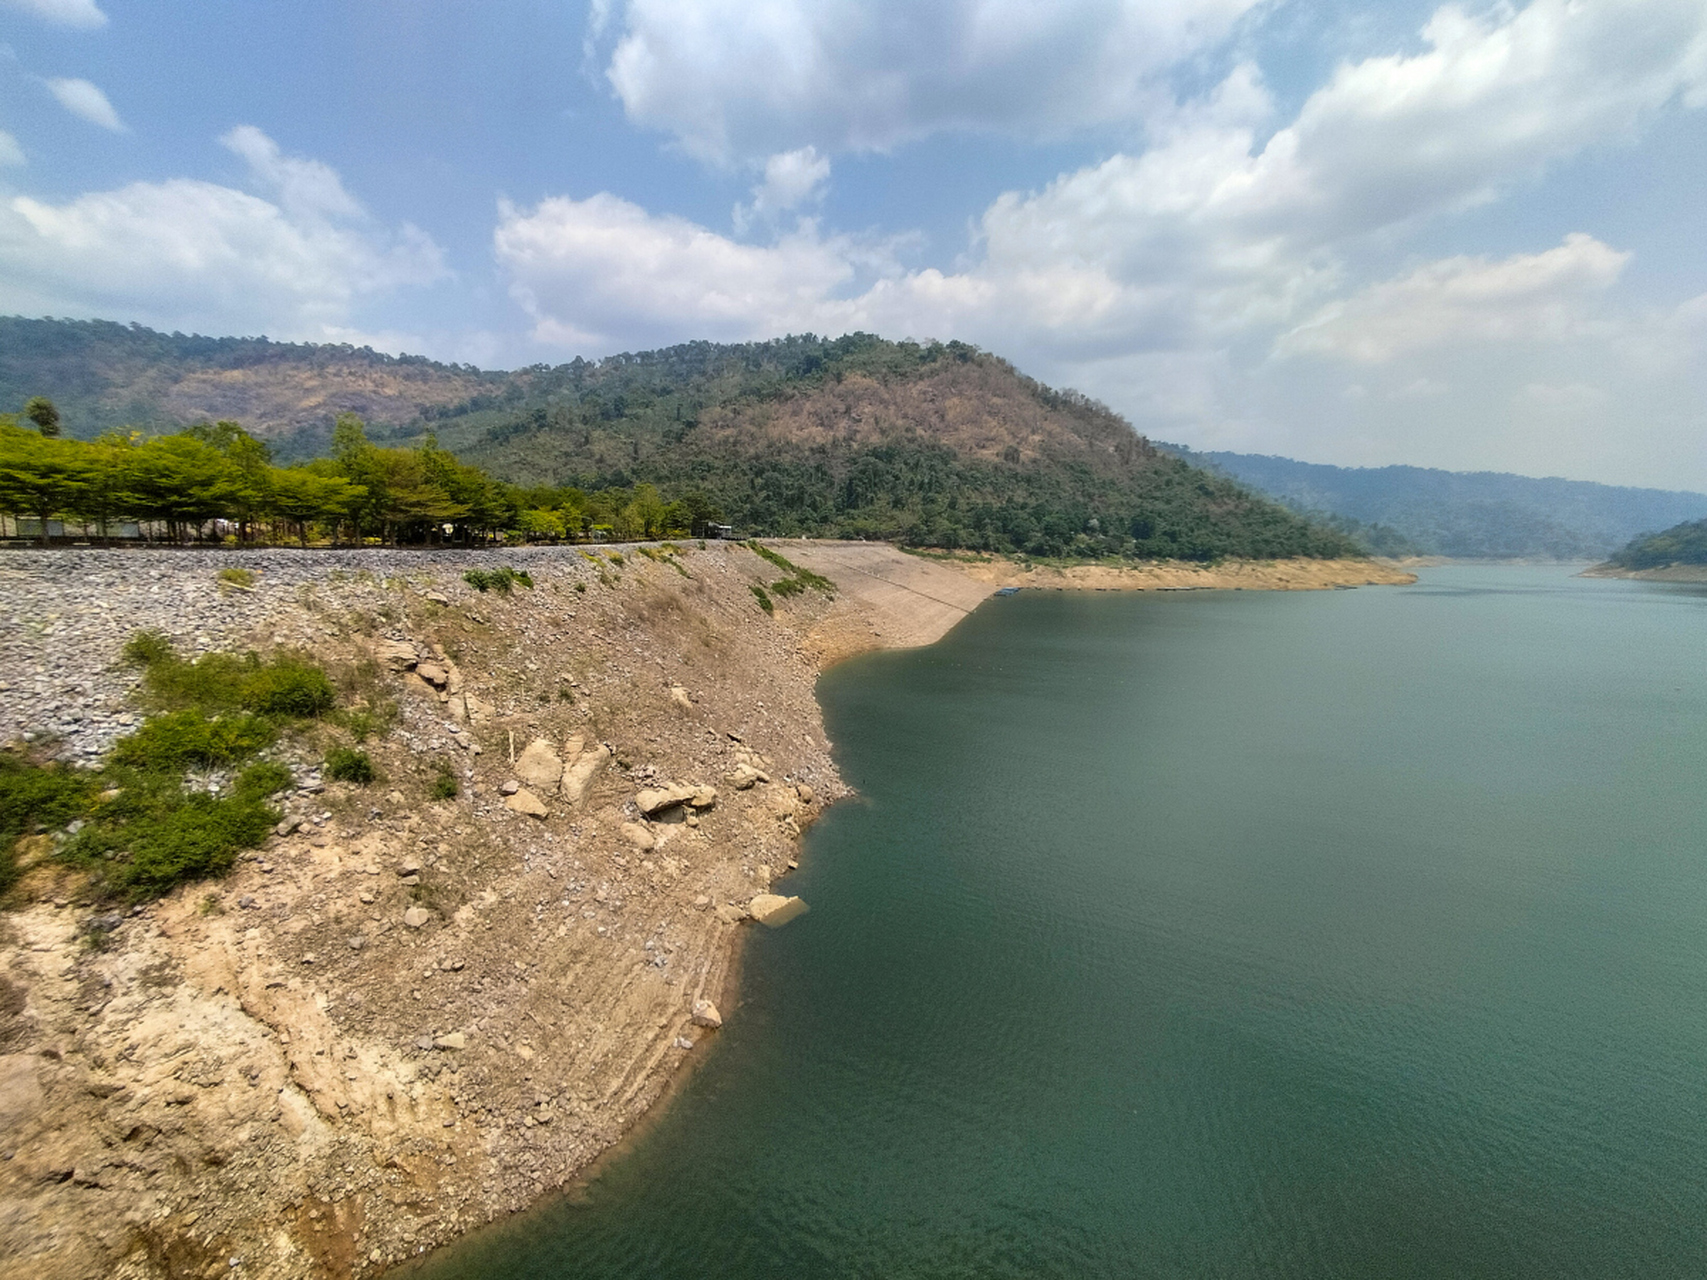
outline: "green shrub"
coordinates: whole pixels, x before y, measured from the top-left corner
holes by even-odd
[[[774,609],[773,603],[763,587],[753,584],[750,589],[762,609],[768,614],[773,613]]]
[[[327,752],[324,764],[325,775],[333,780],[366,785],[375,781],[377,774],[371,759],[365,752],[343,747],[335,747]]]
[[[264,719],[246,714],[210,717],[200,710],[184,710],[156,716],[116,744],[111,757],[116,764],[156,772],[182,771],[192,767],[212,767],[234,764],[255,754],[273,741],[274,731]]]
[[[290,770],[282,764],[274,761],[262,761],[251,765],[242,772],[233,784],[234,794],[249,796],[255,798],[264,798],[285,790],[292,785],[293,779]]]
[[[128,640],[122,651],[123,660],[132,665],[147,668],[163,660],[176,658],[175,651],[169,638],[159,631],[145,630],[136,633]]]
[[[443,801],[455,799],[459,793],[459,785],[454,773],[447,765],[441,763],[429,788],[430,798],[435,801]]]
[[[219,570],[216,575],[216,579],[220,584],[242,588],[252,588],[256,580],[256,576],[253,571],[239,567],[227,567]]]
[[[495,590],[500,594],[509,594],[513,585],[520,585],[530,590],[535,586],[529,573],[505,566],[492,571],[470,570],[463,575],[465,581],[479,591]]]
[[[772,583],[770,587],[771,592],[786,599],[802,593],[807,589],[799,579],[785,578]]]
[[[9,754],[0,754],[0,894],[15,884],[18,874],[14,851],[19,838],[39,826],[52,830],[62,828],[88,810],[95,785],[95,776],[58,765],[41,766]]]
[[[578,593],[585,593],[586,589],[586,584],[582,581],[577,581],[574,585],[574,591]]]
[[[134,899],[161,896],[181,883],[227,872],[241,850],[261,844],[280,816],[254,796],[238,795],[222,798],[201,794],[183,796],[180,804],[164,807],[127,825],[117,834],[130,855],[110,873],[110,881]]]
[[[239,701],[243,707],[258,714],[303,718],[317,717],[333,707],[336,697],[332,684],[323,670],[298,659],[281,656],[249,673],[242,683]]]

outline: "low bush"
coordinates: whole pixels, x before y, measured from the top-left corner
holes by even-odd
[[[15,884],[18,874],[15,851],[18,840],[38,827],[50,830],[59,829],[84,814],[91,802],[96,782],[95,775],[57,765],[42,766],[8,753],[0,753],[0,894]]]
[[[454,773],[447,765],[441,763],[429,787],[429,797],[435,801],[443,801],[455,799],[459,793],[459,785]]]
[[[372,760],[365,752],[343,747],[334,747],[326,753],[324,768],[326,776],[332,780],[365,785],[375,782],[377,775]]]
[[[520,585],[530,590],[535,586],[529,573],[506,566],[488,571],[475,569],[465,572],[463,579],[481,593],[492,589],[500,594],[509,594],[514,585]]]
[[[116,744],[112,754],[114,764],[151,772],[180,772],[189,768],[209,768],[236,764],[271,744],[275,735],[271,724],[256,715],[240,714],[211,717],[196,709],[166,713],[149,719],[139,729]]]
[[[805,585],[797,579],[785,578],[772,583],[769,588],[772,593],[786,599],[803,593],[806,589]]]
[[[255,573],[247,569],[233,566],[220,569],[216,575],[216,580],[222,585],[248,589],[254,586],[256,579]]]
[[[261,714],[307,719],[319,716],[332,708],[336,699],[335,691],[324,671],[299,659],[281,655],[268,664],[256,666],[242,682],[239,698],[240,704],[248,710]]]
[[[762,609],[768,614],[774,613],[774,606],[769,596],[763,587],[755,584],[749,587]]]
[[[145,668],[163,660],[175,657],[174,649],[169,638],[159,631],[145,630],[136,633],[128,640],[122,651],[122,658],[129,664]]]

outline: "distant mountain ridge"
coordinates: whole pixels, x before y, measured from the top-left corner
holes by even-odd
[[[1407,466],[1345,468],[1264,455],[1199,451],[1159,442],[1157,447],[1237,480],[1299,512],[1323,518],[1378,554],[1500,559],[1601,559],[1641,535],[1707,516],[1707,494],[1605,485],[1592,482],[1488,472],[1456,472]]]

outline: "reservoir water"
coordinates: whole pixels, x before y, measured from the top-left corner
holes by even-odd
[[[1338,1277],[1703,1277],[1707,1262],[1707,591],[1574,577],[1562,568],[1442,567],[1413,587],[1330,593],[1032,594],[990,602],[932,649],[864,656],[829,672],[820,691],[842,771],[859,792],[811,832],[801,872],[782,883],[812,903],[810,915],[750,939],[737,1003],[674,1103],[585,1189],[434,1255],[418,1273],[439,1280],[603,1280],[607,1278]]]

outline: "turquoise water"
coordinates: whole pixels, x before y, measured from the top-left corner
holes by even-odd
[[[933,649],[867,656],[831,671],[820,690],[841,768],[863,797],[830,811],[787,887],[812,902],[811,915],[751,939],[739,1002],[703,1065],[656,1126],[573,1201],[558,1201],[435,1256],[422,1273],[435,1278],[878,1277],[1700,1277],[1707,1262],[1707,595],[1686,588],[1579,580],[1556,568],[1429,569],[1418,586],[1333,593],[1029,594],[991,602]]]

